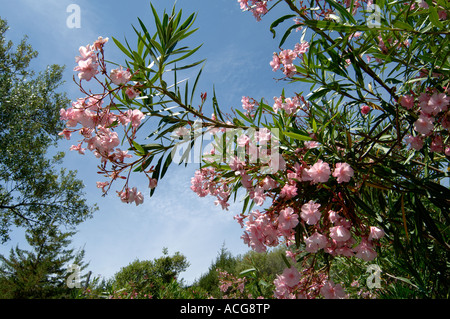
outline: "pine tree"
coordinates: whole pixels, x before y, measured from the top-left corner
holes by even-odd
[[[27,242],[32,247],[32,251],[19,248],[18,246],[10,251],[9,258],[0,254],[0,260],[2,264],[0,267],[0,298],[11,298],[15,299],[28,298],[37,298],[41,299],[54,298],[70,298],[74,292],[67,284],[67,279],[70,274],[68,266],[72,264],[78,265],[80,273],[88,266],[83,260],[85,252],[83,248],[77,251],[69,246],[71,242],[70,238],[76,232],[61,232],[55,226],[51,226],[46,229],[39,229],[26,235]],[[80,279],[87,276],[85,273],[84,277],[80,275]]]

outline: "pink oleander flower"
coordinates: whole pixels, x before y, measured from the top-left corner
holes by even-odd
[[[433,118],[432,117],[422,113],[419,116],[418,120],[414,123],[414,129],[418,132],[424,135],[428,135],[434,128]]]
[[[422,138],[419,136],[406,135],[405,141],[410,147],[411,148],[415,150],[419,150],[423,148],[424,143]]]
[[[282,107],[288,116],[289,115],[294,114],[295,112],[298,108],[300,106],[299,101],[297,97],[293,97],[295,98],[287,98],[286,97],[285,102],[282,106]]]
[[[142,119],[146,118],[145,117],[145,116],[141,111],[137,109],[134,109],[131,111],[130,118],[132,125],[133,128],[137,128],[141,123]]]
[[[243,96],[241,100],[243,109],[244,109],[249,113],[253,111],[256,104],[255,102],[250,101],[250,98],[246,96]]]
[[[307,170],[308,175],[309,175],[313,183],[318,183],[322,182],[323,183],[327,182],[331,173],[330,169],[329,164],[319,159],[311,168]]]
[[[185,127],[180,127],[175,130],[174,129],[174,134],[179,137],[185,137],[189,135],[190,131]]]
[[[304,144],[305,148],[310,149],[316,148],[320,146],[320,143],[316,141],[305,141]]]
[[[87,46],[82,46],[79,48],[80,56],[75,57],[75,62],[78,63],[81,61],[85,61],[89,59],[91,59],[94,61],[98,60],[97,59],[96,55],[93,49],[90,45],[85,45]]]
[[[436,115],[439,113],[447,110],[450,100],[448,96],[444,93],[435,93],[429,98],[428,103],[428,110],[431,112],[425,112],[422,107],[422,110],[426,113],[432,115]]]
[[[267,5],[267,1],[258,1],[254,3],[254,7],[253,7],[250,9],[253,14],[253,15],[257,21],[260,21],[262,16],[266,14],[268,12]]]
[[[301,276],[297,269],[295,267],[291,266],[290,268],[285,268],[282,275],[281,275],[283,279],[285,284],[291,288],[295,286],[299,283]]]
[[[67,129],[63,129],[63,131],[57,134],[60,136],[64,136],[67,140],[70,140],[71,136],[71,131]],[[63,108],[62,110],[64,110]]]
[[[278,110],[283,108],[283,104],[282,97],[274,97],[274,102],[273,109],[276,114],[278,113]]]
[[[310,46],[308,42],[304,41],[306,42],[298,43],[296,44],[294,50],[295,54],[300,55],[301,55],[307,52],[309,47]]]
[[[370,241],[374,239],[379,239],[383,237],[384,237],[385,233],[383,230],[377,227],[373,226],[371,226],[370,229],[370,233],[368,237],[369,242]]]
[[[328,213],[328,217],[331,223],[335,223],[339,221],[342,217],[336,212],[332,210],[331,209]]]
[[[73,145],[71,146],[69,150],[72,150],[70,151],[74,150],[78,151],[79,154],[83,155],[85,154],[85,150],[87,149],[81,147],[81,143],[75,146],[76,145]]]
[[[346,298],[346,295],[344,290],[340,284],[335,285],[333,281],[332,280],[328,280],[323,286],[320,290],[320,293],[327,299],[341,299]]]
[[[281,190],[280,192],[280,196],[282,197],[289,198],[287,199],[295,197],[297,194],[297,188],[295,184],[285,184]]]
[[[238,2],[240,5],[240,9],[243,10],[249,9],[248,8],[248,1],[250,0],[238,0]]]
[[[125,94],[129,97],[127,98],[133,99],[137,97],[138,95],[139,97],[140,92],[141,91],[137,90],[133,87],[129,87],[125,90]]]
[[[277,54],[274,51],[272,61],[271,60],[270,65],[271,67],[274,72],[280,69],[281,63],[281,62]]]
[[[265,128],[260,128],[255,134],[256,137],[258,142],[259,142],[259,145],[266,145],[271,139],[271,132],[269,129]]]
[[[126,84],[131,78],[131,72],[130,74],[129,70],[123,70],[123,68],[122,66],[119,68],[111,70],[110,78],[113,83],[119,86],[120,85]]]
[[[250,140],[250,139],[247,135],[243,134],[242,135],[238,137],[237,141],[237,145],[240,147],[244,147],[249,144]]]
[[[372,245],[367,239],[363,238],[362,239],[360,243],[354,250],[356,253],[355,257],[362,259],[366,261],[370,261],[376,258],[377,254]]]
[[[296,227],[299,221],[298,216],[291,207],[288,207],[280,211],[278,218],[278,229],[283,232],[289,232],[295,227]]]
[[[123,151],[118,148],[117,148],[114,154],[114,160],[115,160],[119,162],[124,162],[125,158],[130,158],[133,156],[129,154],[128,155],[128,151]]]
[[[237,172],[242,171],[244,170],[244,166],[245,162],[241,160],[236,156],[235,156],[231,158],[229,163],[230,169]]]
[[[310,201],[302,205],[301,209],[301,213],[300,215],[303,220],[309,225],[313,225],[317,223],[321,216],[321,212],[319,210],[320,204],[314,202],[314,201],[310,200]]]
[[[349,182],[354,173],[353,169],[351,168],[349,164],[345,163],[337,163],[334,171],[332,175],[336,178],[338,183],[347,182]]]
[[[85,60],[79,60],[78,64],[74,69],[74,71],[79,71],[78,76],[80,80],[84,80],[89,81],[97,74],[99,73],[98,68],[98,64],[95,59],[91,58],[89,58]]]
[[[274,292],[274,296],[279,299],[291,299],[293,295],[293,294],[290,293],[290,289],[285,282],[284,277],[281,275],[277,275],[277,276],[273,283],[274,283],[275,288]]]
[[[285,64],[284,67],[283,73],[288,77],[290,78],[294,76],[296,73],[297,72],[294,64]]]
[[[143,203],[144,198],[141,192],[137,191],[136,186],[131,189],[129,188],[124,191],[118,192],[119,197],[121,198],[122,202],[129,203],[135,202],[136,206],[137,206]]]
[[[441,136],[438,136],[434,137],[431,143],[430,147],[430,151],[433,152],[442,152],[443,150],[444,145],[443,144],[442,138]]]
[[[256,186],[255,189],[250,192],[250,197],[256,205],[261,206],[263,205],[265,200],[266,196],[264,193],[264,189],[262,187],[258,186]]]
[[[269,176],[267,176],[263,179],[262,183],[262,187],[263,185],[264,190],[270,190],[275,188],[279,185],[278,184],[274,179]]]
[[[351,238],[351,234],[349,230],[345,227],[340,225],[339,226],[335,226],[330,228],[330,237],[334,240],[338,242],[344,242],[350,239]]]
[[[369,105],[363,105],[363,107],[362,105],[360,109],[361,113],[361,114],[366,115],[370,112],[371,109]]]
[[[296,52],[292,50],[288,49],[284,50],[279,53],[279,58],[282,64],[286,66],[287,65],[292,64],[292,63],[295,59],[297,56]]]
[[[117,133],[112,131],[108,128],[99,126],[97,130],[97,135],[88,140],[88,150],[96,150],[103,156],[107,156],[116,147],[120,144],[120,140]]]
[[[109,185],[109,182],[96,182],[97,188],[101,188],[104,193],[106,192],[105,188]]]
[[[407,109],[411,109],[415,106],[414,105],[415,100],[413,96],[409,95],[404,95],[399,98],[399,103],[404,107]]]
[[[93,48],[97,50],[101,50],[105,44],[109,41],[109,38],[104,38],[100,36],[99,36],[97,40],[94,42],[93,47]]]
[[[317,232],[315,232],[315,233],[307,238],[305,238],[305,243],[306,247],[305,250],[310,253],[316,253],[317,251],[326,247],[328,243],[327,237]]]

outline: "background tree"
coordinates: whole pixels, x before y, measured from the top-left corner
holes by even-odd
[[[76,251],[72,248],[68,248],[71,242],[70,238],[75,232],[61,232],[54,226],[46,227],[45,229],[39,228],[35,229],[26,235],[27,241],[32,248],[31,252],[17,247],[11,250],[8,258],[0,254],[0,260],[2,263],[0,267],[0,298],[10,298],[14,299],[21,298],[70,298],[78,290],[82,290],[81,282],[82,278],[86,278],[88,274],[81,272],[89,265],[84,263],[84,248]],[[67,279],[72,272],[68,269],[68,264],[77,264],[79,272],[80,287],[69,287],[67,284]]]
[[[137,259],[126,266],[116,273],[112,281],[112,285],[114,289],[113,296],[120,298],[124,297],[145,298],[160,299],[164,294],[165,286],[174,285],[177,287],[171,287],[176,290],[181,283],[177,278],[181,272],[185,271],[189,267],[189,263],[184,255],[177,252],[173,255],[169,257],[167,248],[163,248],[163,256],[152,260],[145,260],[141,261]]]
[[[49,148],[56,145],[63,125],[59,118],[59,110],[70,102],[64,93],[59,93],[58,89],[62,84],[63,67],[56,65],[49,66],[43,71],[36,75],[29,67],[31,60],[37,57],[37,53],[26,41],[26,36],[14,49],[12,41],[7,41],[5,35],[8,29],[7,21],[0,19],[0,181],[0,237],[3,243],[7,241],[12,226],[19,226],[29,230],[51,224],[73,227],[92,216],[95,208],[88,206],[82,192],[84,186],[81,181],[76,179],[75,172],[56,168],[56,164],[60,163],[64,153],[58,153],[52,158],[48,157]]]
[[[236,271],[237,259],[226,248],[223,244],[215,259],[211,264],[207,272],[201,275],[199,279],[197,279],[193,285],[200,288],[205,290],[213,296],[217,298],[221,296],[219,288],[220,284],[219,279],[218,270],[226,271],[235,275]]]

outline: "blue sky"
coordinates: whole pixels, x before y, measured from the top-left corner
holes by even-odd
[[[136,259],[144,260],[161,257],[163,247],[167,247],[170,254],[179,251],[186,256],[191,265],[181,276],[188,284],[206,272],[223,244],[234,254],[245,253],[249,248],[241,241],[242,230],[232,217],[241,211],[240,203],[232,204],[227,212],[213,204],[213,198],[199,198],[189,189],[190,179],[198,165],[192,164],[186,168],[173,165],[171,170],[160,183],[153,198],[146,197],[144,204],[137,207],[123,204],[113,192],[104,199],[94,183],[102,179],[96,174],[98,161],[90,152],[83,156],[68,150],[74,142],[61,141],[58,149],[67,153],[64,166],[78,170],[78,177],[84,181],[86,196],[90,203],[97,203],[100,209],[93,218],[80,225],[73,242],[74,247],[84,247],[93,275],[109,278],[122,267]],[[242,95],[249,96],[259,99],[263,97],[271,103],[274,96],[281,95],[282,83],[275,82],[273,77],[281,77],[281,73],[274,73],[269,66],[273,51],[277,51],[278,40],[273,40],[269,28],[270,23],[280,15],[274,12],[260,22],[256,21],[250,13],[242,13],[236,0],[177,0],[177,8],[182,9],[185,17],[194,12],[198,13],[195,25],[199,29],[187,42],[193,47],[203,43],[203,47],[196,53],[195,58],[207,60],[197,92],[207,92],[211,98],[214,84],[219,103],[224,110],[234,107],[240,107]],[[39,53],[32,66],[37,72],[51,64],[66,65],[64,90],[72,101],[82,96],[72,79],[78,48],[94,42],[98,36],[134,40],[133,25],[138,26],[137,16],[141,18],[151,31],[152,16],[149,1],[135,0],[131,1],[45,0],[20,0],[16,1],[2,1],[0,17],[7,20],[10,28],[7,37],[17,43],[26,33],[29,42]],[[69,28],[65,22],[70,15],[66,10],[70,4],[77,4],[81,10],[81,28]],[[105,47],[107,59],[120,63],[124,61],[124,57],[111,40]],[[23,242],[19,232],[9,243],[0,248],[0,254],[6,254],[12,246]],[[173,1],[154,1],[153,4],[159,12],[172,9]],[[147,194],[143,181],[140,190]]]

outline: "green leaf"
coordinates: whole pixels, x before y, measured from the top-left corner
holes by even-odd
[[[132,54],[116,39],[113,36],[112,38],[117,47],[124,53],[132,60],[134,60],[134,58]]]
[[[439,21],[439,16],[436,7],[435,7],[431,5],[429,7],[429,18],[432,23],[437,27],[441,29],[444,29],[444,25]]]
[[[401,29],[404,29],[406,31],[414,31],[414,28],[410,25],[402,21],[398,20],[394,23],[394,27]]]
[[[304,141],[310,141],[313,139],[310,136],[306,135],[302,135],[297,133],[286,131],[284,131],[283,134],[289,137],[293,138],[297,140]]]
[[[341,15],[343,17],[347,18],[347,21],[352,22],[350,23],[356,24],[356,21],[351,13],[347,11],[348,10],[335,1],[331,0],[325,0],[330,6],[335,8]]]
[[[240,276],[245,276],[245,275],[253,273],[257,271],[257,269],[255,268],[251,268],[247,269],[239,273]]]
[[[288,259],[287,258],[283,252],[281,255],[281,256],[283,260],[288,268],[291,268],[291,265]]]
[[[270,31],[272,32],[274,38],[276,37],[276,33],[274,29],[276,27],[281,23],[288,19],[295,17],[296,17],[296,15],[290,14],[291,15],[286,15],[279,18],[272,23],[270,27]]]
[[[298,28],[299,26],[295,24],[295,25],[290,26],[285,32],[279,44],[279,47],[283,47],[282,46],[292,31],[293,30]]]
[[[135,141],[133,139],[133,145],[135,149],[139,155],[145,155],[146,153],[143,147]]]

